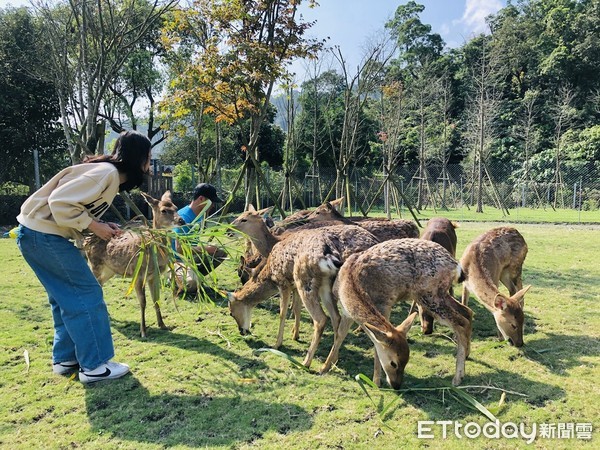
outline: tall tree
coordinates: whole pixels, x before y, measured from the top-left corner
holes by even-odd
[[[43,35],[49,49],[46,62],[39,73],[47,75],[47,80],[53,83],[60,101],[62,123],[72,161],[78,162],[84,154],[96,152],[99,135],[98,117],[105,96],[126,62],[160,17],[176,5],[177,0],[101,0],[94,2],[79,0],[61,1],[55,4],[44,0],[34,0],[35,9],[43,24]]]
[[[491,197],[497,202],[500,209],[504,209],[496,192],[494,183],[488,171],[487,166],[497,134],[496,122],[498,117],[501,94],[498,88],[498,61],[490,50],[490,38],[485,36],[481,36],[469,43],[465,50],[465,58],[468,62],[469,69],[470,93],[468,97],[467,114],[466,122],[467,126],[465,131],[471,152],[472,169],[471,174],[471,181],[473,200],[477,204],[476,211],[483,212],[483,198],[484,188],[487,180],[492,193]]]
[[[255,180],[254,170],[260,176],[261,172],[257,152],[261,126],[267,116],[268,106],[275,82],[286,75],[286,65],[296,58],[312,55],[320,48],[320,43],[303,35],[312,24],[299,21],[297,10],[300,1],[262,0],[251,2],[240,0],[195,0],[187,14],[184,10],[178,19],[185,20],[186,14],[201,15],[204,22],[214,25],[213,33],[208,37],[205,50],[193,59],[179,78],[184,80],[182,86],[194,86],[194,90],[175,91],[171,99],[174,103],[191,95],[205,105],[204,112],[214,114],[217,121],[223,121],[238,126],[242,135],[246,157],[245,167],[248,181]],[[243,133],[241,126],[245,119],[250,119],[249,133]],[[247,204],[250,200],[251,184],[247,183]],[[273,193],[268,192],[276,204]],[[261,198],[256,195],[257,204]]]
[[[405,4],[401,5],[396,9],[394,17],[384,25],[390,30],[393,37],[396,39],[400,54],[399,60],[402,64],[406,64],[410,69],[433,61],[440,57],[444,47],[444,42],[440,35],[436,33],[431,33],[432,29],[430,25],[422,23],[419,16],[424,10],[424,6],[411,0]]]
[[[40,182],[44,181],[59,168],[65,165],[66,148],[63,135],[57,123],[60,116],[59,103],[51,84],[37,78],[31,70],[42,63],[45,57],[45,49],[35,19],[26,8],[0,10],[0,147],[2,151],[2,169],[0,169],[0,185],[8,181],[27,185],[31,189],[35,189],[34,162],[34,153],[38,151],[39,161]]]

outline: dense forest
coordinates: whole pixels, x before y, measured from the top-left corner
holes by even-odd
[[[241,169],[234,188],[244,183],[248,201],[267,167],[282,172],[285,177],[326,170],[335,173],[336,193],[345,193],[353,169],[392,175],[400,167],[415,167],[416,179],[425,180],[433,170],[438,178],[457,164],[479,190],[493,178],[509,184],[528,182],[561,185],[582,177],[599,180],[600,165],[600,0],[516,0],[488,18],[489,32],[470,39],[458,48],[448,48],[438,33],[420,19],[425,7],[413,1],[400,4],[377,42],[370,42],[358,68],[349,68],[342,52],[306,35],[312,24],[303,21],[296,8],[300,2],[269,0],[246,2],[231,0],[198,0],[184,4],[173,0],[102,0],[98,1],[33,2],[33,7],[0,9],[0,141],[4,161],[0,176],[3,192],[20,185],[34,187],[34,151],[38,152],[42,180],[64,165],[79,161],[83,155],[104,150],[107,131],[143,127],[154,144],[163,146],[161,160],[183,173],[193,167],[194,178],[220,182],[227,168]],[[291,61],[305,57],[312,74],[299,86],[287,71]],[[318,62],[326,58],[333,62],[325,71]],[[284,93],[275,98],[274,91],[279,85]]]

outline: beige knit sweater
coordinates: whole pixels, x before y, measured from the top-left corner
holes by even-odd
[[[17,218],[19,223],[33,230],[62,236],[69,239],[80,239],[82,231],[87,228],[94,219],[99,219],[110,206],[118,192],[120,182],[119,173],[115,166],[110,163],[85,163],[69,167],[60,172],[25,201]]]

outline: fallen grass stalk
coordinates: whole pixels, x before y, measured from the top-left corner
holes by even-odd
[[[254,350],[254,353],[270,352],[282,358],[287,360],[293,364],[293,365],[306,371],[310,370],[306,367],[304,365],[294,358],[281,351],[271,348],[261,348],[259,349]]]
[[[362,373],[355,376],[355,379],[363,391],[378,411],[380,419],[385,426],[391,429],[385,422],[383,417],[390,409],[401,397],[400,395],[392,400],[390,403],[380,408],[375,402],[365,386],[367,386],[380,392],[391,391],[400,394],[414,392],[441,392],[444,399],[447,392],[452,398],[465,407],[480,413],[491,421],[497,421],[496,416],[473,396],[466,392],[467,389],[475,389],[473,388],[496,390],[502,392],[500,403],[496,409],[498,410],[504,402],[506,394],[510,394],[524,397],[528,396],[525,394],[493,386],[470,385],[468,386],[416,387],[396,390],[390,389],[381,389],[368,377]]]

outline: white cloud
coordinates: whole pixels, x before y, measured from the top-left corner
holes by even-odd
[[[500,0],[466,0],[465,10],[460,21],[463,25],[467,33],[477,34],[489,32],[489,30],[485,22],[485,18],[489,15],[495,13],[503,7],[503,2]]]

